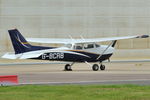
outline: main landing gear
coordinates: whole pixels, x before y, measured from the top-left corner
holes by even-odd
[[[93,71],[98,71],[100,69],[101,70],[105,70],[105,65],[100,64],[102,65],[99,66],[98,64],[94,64],[92,67]]]

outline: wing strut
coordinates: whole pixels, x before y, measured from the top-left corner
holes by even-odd
[[[112,41],[102,53],[103,54],[100,54],[97,58],[97,60],[101,57],[110,46],[114,47],[117,41],[118,40],[113,40],[115,41]]]

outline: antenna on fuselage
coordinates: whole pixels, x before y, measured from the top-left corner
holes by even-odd
[[[80,36],[83,41],[85,41],[84,37],[81,35]]]
[[[81,34],[80,36],[82,40],[85,40],[83,36]]]
[[[68,35],[71,40],[71,44],[74,40],[71,35]]]
[[[71,35],[68,35],[70,39],[74,40],[73,39]]]

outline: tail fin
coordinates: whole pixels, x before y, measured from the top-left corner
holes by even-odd
[[[13,47],[15,51],[15,54],[18,54],[31,51],[39,50],[46,49],[50,49],[50,47],[48,47],[34,46],[30,45],[26,40],[17,29],[11,29],[13,30],[8,30],[12,43]]]
[[[15,54],[23,53],[28,51],[29,48],[31,48],[31,46],[25,39],[17,29],[12,29],[14,30],[8,30],[12,43],[13,47],[15,51]]]

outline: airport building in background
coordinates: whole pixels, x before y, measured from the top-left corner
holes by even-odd
[[[9,29],[16,28],[26,37],[51,38],[71,38],[68,36],[72,36],[74,38],[80,38],[80,35],[85,38],[90,38],[122,36],[133,35],[146,34],[150,35],[150,0],[0,0],[0,50],[1,54],[8,51],[13,51],[13,50],[7,30]],[[114,55],[114,58],[122,58],[120,57],[129,58],[141,58],[145,59],[150,57],[150,39],[134,39],[130,40],[122,40],[118,42],[116,46],[117,50]],[[47,45],[51,46],[48,43]]]

